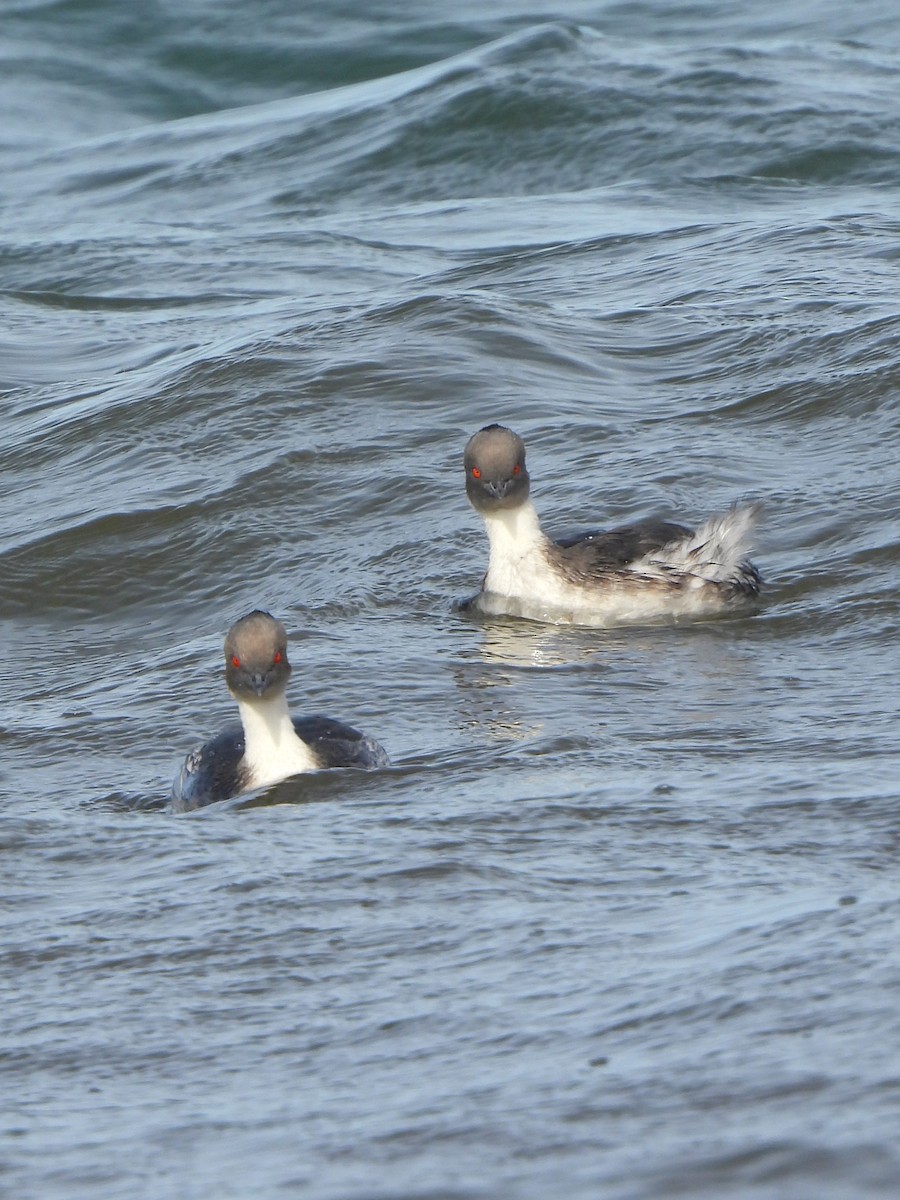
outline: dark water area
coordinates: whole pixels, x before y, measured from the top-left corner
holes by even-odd
[[[118,4],[21,2],[4,5],[0,121],[0,542],[3,1104],[0,1193],[22,1200],[307,1196],[323,1200],[862,1199],[900,1194],[897,653],[900,509],[896,494],[900,323],[900,15],[890,3],[457,5]],[[488,555],[481,523],[465,501],[460,454],[469,434],[496,419],[527,437],[535,505],[558,534],[656,514],[693,523],[745,496],[766,504],[755,557],[768,586],[758,614],[687,627],[600,630],[468,617],[453,605],[477,589]],[[221,638],[235,617],[257,605],[276,612],[292,634],[294,710],[330,713],[379,737],[395,764],[383,772],[314,775],[180,818],[164,811],[173,774],[187,750],[235,716],[221,677]]]

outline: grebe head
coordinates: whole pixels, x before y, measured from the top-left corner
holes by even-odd
[[[239,619],[228,632],[224,646],[227,685],[235,699],[255,701],[280,697],[285,690],[292,669],[287,657],[287,634],[284,626],[267,612],[256,610]]]
[[[474,508],[484,514],[516,508],[524,504],[528,499],[530,482],[525,463],[525,445],[522,439],[506,426],[491,424],[480,430],[469,440],[464,453],[467,497]]]

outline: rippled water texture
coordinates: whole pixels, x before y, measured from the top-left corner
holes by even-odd
[[[7,4],[0,90],[0,386],[4,415],[0,539],[4,1088],[0,1189],[19,1200],[310,1196],[320,1200],[864,1199],[899,1195],[897,649],[900,519],[897,496],[900,20],[894,4],[560,4],[339,6],[67,2]],[[487,541],[462,491],[461,448],[471,432],[494,419],[527,437],[534,498],[548,529],[560,534],[655,513],[693,522],[741,497],[761,497],[766,514],[755,556],[768,584],[757,616],[668,629],[594,630],[467,618],[453,604],[479,586]],[[315,776],[181,818],[164,813],[169,783],[186,750],[234,717],[220,674],[221,638],[234,617],[257,605],[278,613],[292,633],[293,707],[353,722],[382,740],[396,765],[382,773]]]

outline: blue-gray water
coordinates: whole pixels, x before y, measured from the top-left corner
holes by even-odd
[[[3,901],[0,1192],[18,1200],[239,1200],[302,1196],[317,1200],[862,1200],[900,1195],[900,985],[897,646],[900,533],[897,468],[900,308],[900,19],[895,2],[669,3],[332,4],[7,2],[3,7],[0,97],[0,381],[2,392],[0,579]],[[535,502],[552,531],[657,514],[693,521],[746,495],[767,503],[756,559],[769,584],[759,616],[676,629],[599,631],[466,619],[452,601],[475,590],[487,557],[483,533],[462,492],[461,448],[471,431],[497,419],[527,436]],[[182,755],[233,717],[221,676],[221,636],[234,617],[259,604],[283,617],[293,636],[295,710],[329,712],[380,737],[397,765],[376,775],[322,776],[179,819],[162,810]]]

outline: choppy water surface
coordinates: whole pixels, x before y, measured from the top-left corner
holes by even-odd
[[[899,1193],[897,652],[900,516],[896,492],[900,139],[900,20],[893,4],[591,4],[458,6],[452,18],[430,6],[262,6],[162,3],[125,17],[115,4],[19,2],[4,13],[0,364],[3,405],[0,619],[2,623],[4,1132],[0,1187],[16,1198],[227,1197],[405,1198],[894,1197]],[[769,584],[757,616],[676,629],[600,631],[467,619],[452,604],[478,586],[487,544],[463,494],[460,455],[468,434],[496,419],[527,437],[535,500],[549,528],[560,532],[657,513],[694,521],[741,496],[762,496],[768,506],[756,558]],[[185,750],[232,718],[218,663],[224,629],[252,606],[272,608],[292,630],[295,709],[331,713],[379,736],[396,766],[377,775],[321,776],[179,819],[163,812],[170,780]]]

